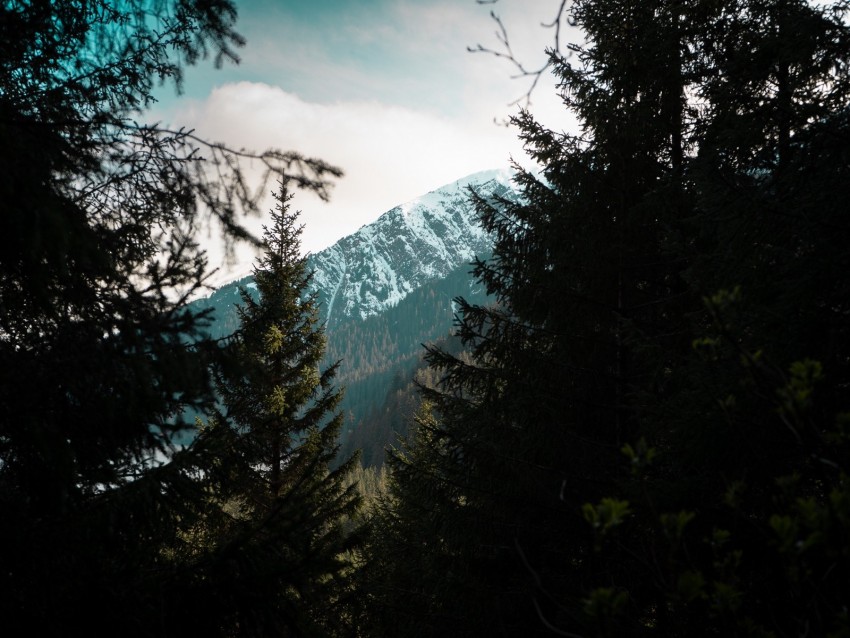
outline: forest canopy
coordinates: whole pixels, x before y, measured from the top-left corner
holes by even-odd
[[[229,619],[213,612],[216,571],[226,557],[202,551],[187,531],[206,516],[209,467],[222,453],[209,446],[174,447],[174,437],[196,428],[181,417],[189,407],[200,414],[213,408],[215,370],[229,361],[227,352],[199,331],[210,318],[189,312],[185,301],[203,287],[209,270],[196,233],[203,220],[216,219],[225,243],[246,240],[261,244],[242,226],[242,215],[255,210],[270,178],[286,176],[292,184],[326,196],[330,180],[342,172],[322,161],[275,149],[257,153],[237,151],[200,139],[191,131],[143,123],[154,89],[164,83],[179,88],[186,67],[212,57],[216,64],[235,60],[243,39],[235,30],[236,6],[227,0],[145,0],[70,2],[11,0],[0,7],[0,193],[6,225],[0,241],[0,518],[2,613],[6,635],[62,635],[77,628],[90,635],[162,635],[199,629],[206,618],[213,632],[225,632]],[[252,157],[267,168],[259,190],[244,177],[241,164]]]
[[[848,442],[848,240],[847,199],[850,182],[850,33],[847,2],[811,3],[798,0],[671,1],[577,0],[561,4],[562,17],[581,29],[585,41],[550,53],[564,107],[579,119],[579,133],[549,129],[524,110],[512,120],[541,174],[517,169],[523,202],[476,200],[484,226],[496,236],[494,256],[476,263],[475,274],[497,300],[495,306],[460,302],[457,330],[466,347],[461,355],[430,347],[427,358],[443,381],[426,395],[414,435],[390,458],[389,493],[375,515],[366,582],[385,636],[845,635],[849,634],[850,502]]]
[[[583,42],[549,49],[563,107],[580,122],[576,132],[548,128],[523,109],[512,120],[538,173],[516,167],[520,201],[469,193],[496,248],[473,266],[489,302],[458,301],[457,340],[428,348],[421,403],[409,438],[391,453],[386,489],[361,519],[352,459],[337,459],[336,365],[320,368],[325,342],[299,249],[297,215],[288,209],[290,187],[308,188],[323,196],[339,169],[295,153],[234,151],[185,131],[142,123],[155,86],[180,83],[187,64],[237,59],[236,6],[227,0],[7,1],[0,8],[0,196],[7,227],[0,237],[0,610],[7,635],[189,635],[536,636],[850,635],[850,261],[847,204],[850,199],[850,4],[794,0],[575,0],[552,5],[585,36]],[[218,220],[225,242],[251,240],[264,251],[255,271],[261,299],[243,295],[239,331],[229,340],[208,339],[208,314],[191,312],[185,301],[204,285],[208,266],[196,232],[205,219]],[[255,208],[268,180],[277,185],[277,206],[263,238],[250,237],[240,219]],[[245,180],[240,162],[253,158],[269,169],[259,190]]]

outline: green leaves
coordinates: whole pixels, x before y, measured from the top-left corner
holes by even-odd
[[[656,455],[656,449],[648,446],[644,437],[641,437],[634,448],[631,444],[627,443],[621,448],[621,452],[629,459],[632,474],[636,474],[644,470],[650,466]]]
[[[812,403],[812,397],[816,384],[823,380],[823,367],[820,362],[809,359],[793,362],[789,369],[789,375],[786,385],[777,390],[780,403],[777,409],[781,415],[799,415],[810,407]]]
[[[629,597],[628,592],[623,590],[612,587],[602,587],[593,589],[583,601],[584,611],[588,616],[597,621],[603,621],[606,625],[613,619],[623,614],[629,602]]]
[[[269,355],[273,355],[279,352],[283,345],[284,339],[283,333],[277,324],[272,324],[268,329],[264,336],[264,342],[266,351]]]
[[[706,583],[705,578],[701,572],[693,570],[687,570],[678,575],[676,593],[686,604],[706,597]]]
[[[669,540],[675,543],[679,543],[682,539],[685,528],[696,516],[695,512],[685,511],[680,511],[676,513],[669,513],[661,514],[660,521],[665,534]]]
[[[628,501],[605,497],[601,500],[599,504],[595,505],[587,503],[582,506],[582,514],[585,520],[596,530],[604,534],[615,528],[624,522],[632,513]]]

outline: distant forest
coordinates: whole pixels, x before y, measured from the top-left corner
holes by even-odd
[[[372,333],[373,353],[346,352],[346,331],[328,339],[310,283],[291,194],[298,187],[324,196],[341,169],[291,152],[235,150],[199,139],[191,131],[140,124],[159,82],[179,84],[186,65],[237,58],[236,7],[227,0],[8,0],[0,11],[0,198],[8,225],[0,240],[0,620],[5,636],[705,636],[850,636],[850,5],[844,0],[553,0],[553,10],[584,32],[583,44],[545,43],[563,107],[580,125],[575,133],[548,129],[523,109],[511,120],[539,172],[515,168],[520,201],[469,195],[495,243],[493,254],[472,265],[483,296],[458,299],[453,338],[428,345],[417,368],[418,344],[390,343],[378,321],[350,328]],[[211,336],[209,311],[190,307],[209,274],[197,228],[216,219],[224,242],[253,241],[263,249],[254,274],[259,296],[242,294],[232,336]],[[386,409],[413,415],[401,425],[387,417],[351,438],[373,456],[365,438],[405,431],[381,469],[362,470],[357,451],[338,444],[346,424],[341,385],[348,385],[353,399],[390,389]],[[343,376],[335,359],[380,354],[410,360],[410,372],[367,387]],[[240,221],[259,204],[241,168],[258,159],[277,201],[264,237],[252,238]],[[430,292],[418,303],[399,307],[398,321],[416,322]],[[492,52],[512,60],[507,25],[498,22],[506,49]],[[405,391],[416,377],[418,399]]]
[[[339,459],[346,459],[359,450],[361,464],[367,468],[380,468],[384,463],[386,447],[395,445],[406,436],[414,414],[421,400],[413,377],[418,377],[434,386],[438,381],[436,373],[428,372],[423,344],[450,339],[454,324],[455,296],[461,295],[470,302],[483,304],[491,301],[484,288],[471,279],[471,264],[454,269],[447,276],[427,282],[413,291],[398,303],[379,314],[362,319],[358,316],[338,318],[326,332],[327,342],[323,367],[339,362],[337,382],[346,389],[338,407],[344,416],[340,439]],[[227,338],[239,329],[240,323],[237,308],[242,302],[239,290],[243,289],[257,299],[256,288],[249,276],[215,290],[212,295],[193,301],[189,306],[193,311],[210,312],[213,320],[206,333],[215,340]],[[319,306],[320,318],[324,318],[326,309]]]

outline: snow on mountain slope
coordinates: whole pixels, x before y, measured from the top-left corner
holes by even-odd
[[[474,209],[469,201],[468,185],[472,185],[481,195],[515,197],[509,170],[492,170],[473,174],[390,210],[375,221],[326,249],[310,256],[307,263],[314,272],[313,286],[319,297],[328,326],[346,318],[365,318],[382,312],[428,281],[444,277],[458,266],[468,263],[477,255],[491,251],[492,240],[479,225]]]

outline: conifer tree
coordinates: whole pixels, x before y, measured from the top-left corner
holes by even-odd
[[[461,550],[459,537],[445,542],[445,517],[456,514],[462,503],[463,487],[446,474],[440,459],[443,435],[430,403],[425,400],[416,413],[410,436],[389,452],[387,463],[390,469],[387,489],[380,497],[369,517],[364,564],[358,575],[358,591],[366,608],[362,624],[375,636],[405,635],[420,636],[462,635],[468,630],[475,596],[484,594],[492,585],[479,576],[471,581],[463,577],[468,558],[475,550],[474,545]],[[478,627],[488,626],[485,618]],[[451,513],[446,509],[452,505],[456,508]]]
[[[163,83],[179,88],[186,67],[209,57],[233,62],[244,39],[235,31],[236,9],[230,0],[111,0],[71,1],[11,0],[0,5],[0,195],[6,227],[0,238],[0,564],[0,611],[5,635],[164,635],[187,620],[180,598],[191,597],[199,582],[182,556],[192,555],[178,531],[196,519],[202,499],[200,477],[208,463],[199,447],[176,450],[174,440],[192,426],[179,417],[187,408],[206,409],[214,401],[209,365],[223,353],[201,334],[208,320],[186,308],[187,298],[202,291],[209,270],[196,232],[205,219],[219,220],[224,244],[251,238],[239,219],[242,212],[256,210],[258,199],[241,170],[243,158],[259,156],[205,142],[190,131],[144,124],[155,88]],[[293,154],[271,151],[261,155],[274,176],[288,169],[304,186],[324,191],[324,176],[338,170]],[[203,618],[215,618],[215,609],[201,605]]]
[[[212,553],[227,585],[220,604],[229,612],[233,630],[242,635],[333,635],[351,621],[346,610],[351,565],[344,555],[352,543],[343,528],[357,510],[360,498],[351,477],[356,455],[333,469],[342,415],[334,412],[342,393],[332,385],[338,364],[318,370],[324,356],[325,340],[305,258],[301,256],[297,215],[289,210],[290,193],[282,183],[271,225],[264,230],[264,251],[253,271],[257,298],[244,289],[239,313],[241,324],[231,345],[236,365],[219,371],[219,390],[224,409],[202,438],[225,443],[214,481],[216,497],[231,515],[231,525],[211,521],[212,536],[218,535]]]
[[[812,626],[818,634],[847,630],[846,612],[838,601],[846,590],[848,513],[846,409],[847,337],[844,196],[847,180],[846,144],[847,58],[846,2],[823,8],[796,1],[667,2],[577,0],[568,11],[587,39],[573,49],[578,61],[553,56],[565,106],[580,118],[580,136],[549,131],[524,112],[514,120],[542,177],[519,171],[524,203],[477,199],[484,224],[497,237],[493,260],[476,263],[476,273],[498,300],[494,307],[462,304],[458,327],[472,358],[459,357],[431,348],[428,359],[444,376],[441,391],[429,393],[437,418],[391,479],[402,502],[392,510],[405,518],[418,502],[429,504],[431,527],[400,521],[407,543],[422,549],[416,563],[448,566],[438,575],[425,575],[413,603],[392,608],[400,620],[420,617],[420,635],[549,635],[799,635]]]
[[[594,581],[605,582],[619,568],[613,562],[595,574],[585,566],[591,542],[580,507],[614,492],[625,476],[618,449],[638,433],[641,416],[628,399],[660,379],[664,363],[660,340],[677,338],[675,327],[664,321],[683,300],[676,276],[682,265],[667,248],[673,225],[687,203],[687,191],[680,178],[685,136],[683,107],[684,46],[675,2],[573,2],[571,15],[587,34],[587,46],[577,50],[578,65],[562,57],[553,57],[565,105],[579,116],[583,134],[572,136],[546,130],[524,112],[514,120],[532,158],[543,166],[542,178],[520,171],[517,180],[525,198],[521,203],[476,198],[483,223],[496,239],[494,258],[476,264],[475,273],[497,299],[496,306],[473,306],[462,302],[458,332],[473,355],[471,361],[431,348],[429,362],[445,374],[441,392],[429,393],[442,423],[438,447],[424,454],[440,471],[425,472],[409,498],[441,493],[438,539],[427,546],[442,559],[456,561],[451,585],[432,590],[456,592],[455,600],[436,596],[448,619],[443,629],[454,635],[473,635],[483,627],[490,633],[545,635],[554,627],[580,627],[582,601]],[[436,480],[455,487],[447,493],[434,486]]]

